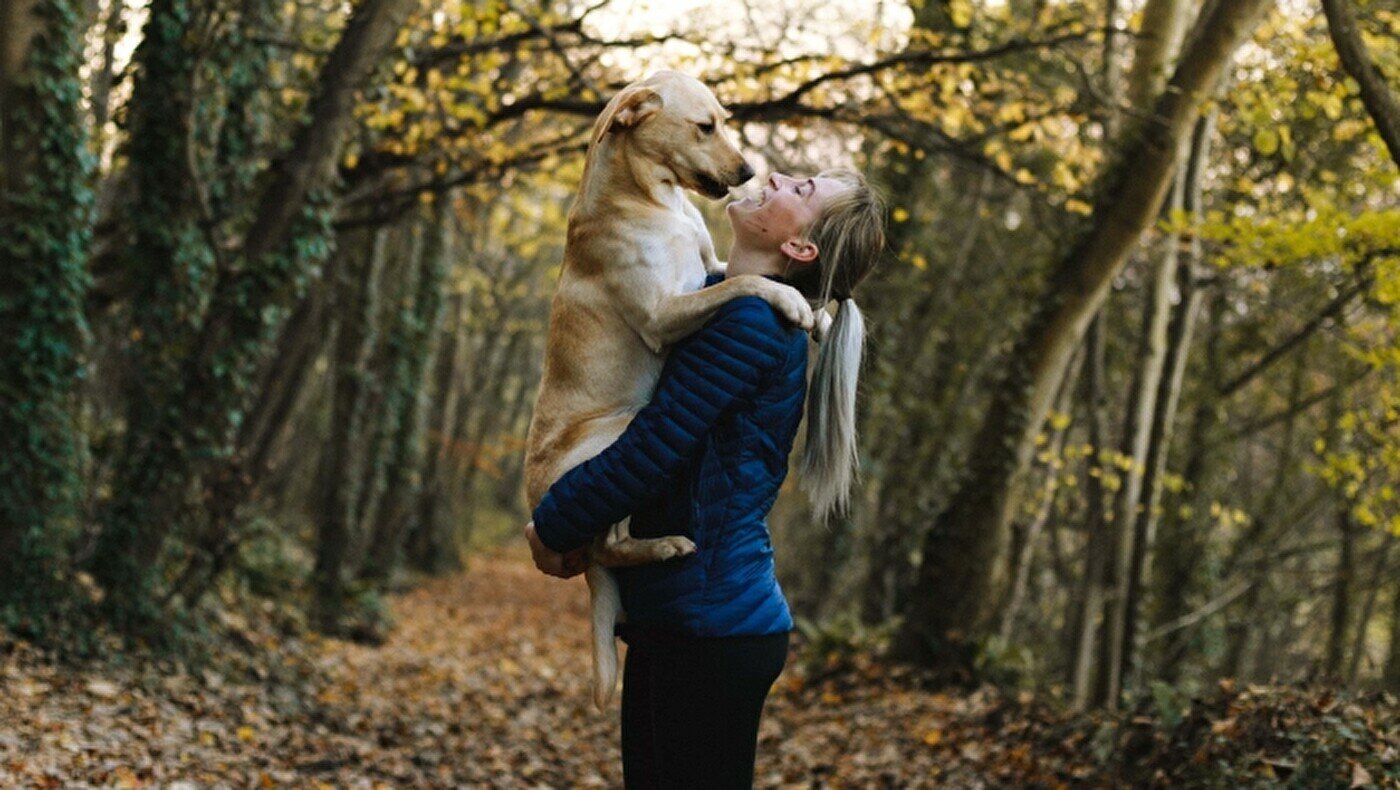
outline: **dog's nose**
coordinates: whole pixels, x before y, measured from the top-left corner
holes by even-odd
[[[755,176],[755,171],[753,167],[745,161],[739,170],[737,175],[740,183],[746,182]]]

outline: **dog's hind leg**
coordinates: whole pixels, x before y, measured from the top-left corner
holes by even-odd
[[[654,538],[632,538],[629,533],[629,520],[625,520],[612,526],[607,533],[594,544],[592,560],[607,567],[619,567],[646,564],[689,555],[696,551],[696,544],[688,538],[679,535]]]

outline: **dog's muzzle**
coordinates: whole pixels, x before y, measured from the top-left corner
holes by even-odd
[[[697,185],[700,191],[707,196],[714,199],[722,198],[728,195],[729,187],[715,179],[703,173],[696,173]]]

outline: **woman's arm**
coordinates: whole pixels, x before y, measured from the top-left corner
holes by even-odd
[[[747,296],[727,303],[704,328],[672,352],[651,403],[640,411],[617,441],[596,456],[571,469],[551,487],[534,511],[533,520],[538,537],[548,548],[561,553],[582,547],[660,492],[684,461],[694,456],[706,433],[732,403],[757,391],[767,375],[783,361],[788,347],[782,336],[783,324],[764,300]]]

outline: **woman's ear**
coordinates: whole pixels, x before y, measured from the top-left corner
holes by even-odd
[[[808,264],[816,260],[819,252],[817,245],[806,239],[795,237],[783,242],[780,246],[781,252],[790,259],[799,263]]]

